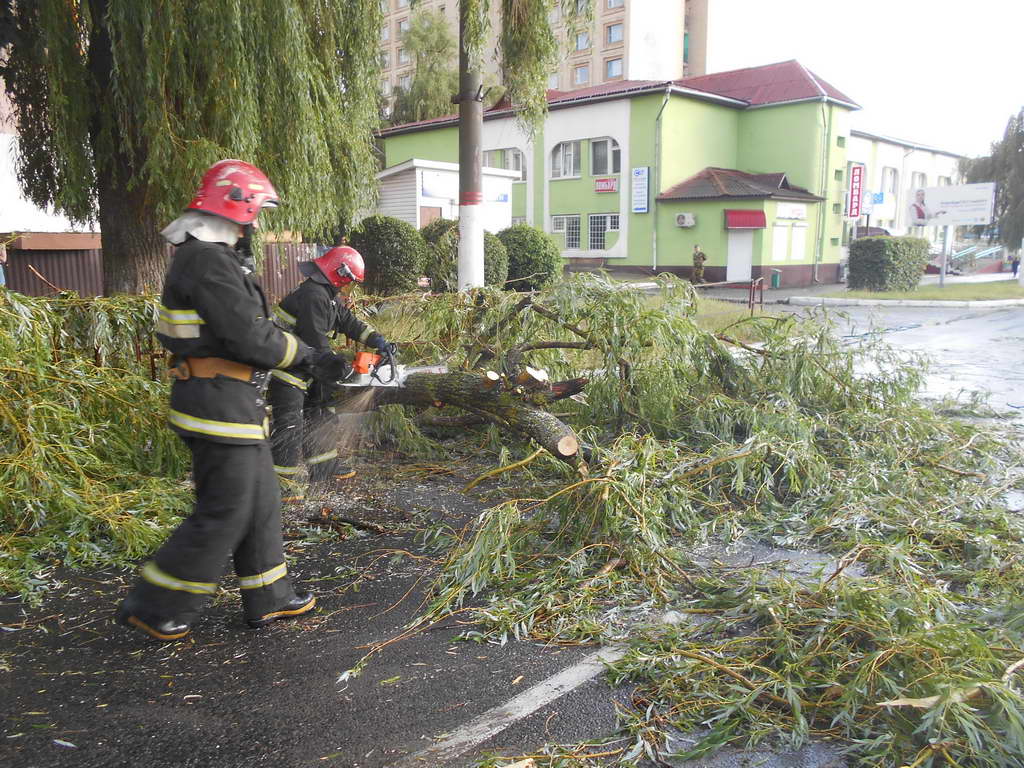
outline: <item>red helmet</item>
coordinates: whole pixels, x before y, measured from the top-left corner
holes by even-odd
[[[310,277],[325,279],[336,288],[340,288],[353,281],[362,283],[364,276],[364,260],[357,250],[349,246],[339,246],[331,249],[311,262],[300,262],[300,269]],[[315,265],[319,273],[315,272],[311,266],[303,268],[306,264]]]
[[[257,217],[261,208],[278,206],[278,195],[266,175],[257,167],[239,160],[229,159],[217,162],[207,170],[193,199],[186,208],[219,216],[241,225],[251,224]]]

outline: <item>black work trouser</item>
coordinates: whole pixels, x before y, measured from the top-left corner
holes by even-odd
[[[268,398],[272,411],[271,437],[274,469],[282,478],[296,475],[303,460],[308,466],[309,477],[312,482],[322,482],[330,479],[341,470],[337,449],[336,419],[332,411],[322,403],[316,387],[309,393],[273,377],[269,389]]]
[[[172,618],[190,623],[214,594],[231,555],[239,582],[245,619],[256,619],[279,608],[294,595],[285,565],[280,514],[280,492],[273,469],[270,447],[267,442],[251,445],[232,445],[195,438],[184,438],[191,451],[196,500],[192,514],[177,528],[143,568],[140,580],[125,601],[128,610],[144,610],[161,618]]]

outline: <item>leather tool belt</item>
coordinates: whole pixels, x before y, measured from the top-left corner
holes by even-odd
[[[198,378],[213,378],[220,375],[247,382],[253,381],[254,367],[218,357],[191,357],[179,358],[175,357],[169,374],[174,378],[183,381],[193,377]]]

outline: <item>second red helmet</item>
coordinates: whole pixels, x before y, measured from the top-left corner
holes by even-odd
[[[355,249],[349,246],[339,246],[331,249],[311,262],[300,263],[300,269],[306,264],[315,265],[319,274],[312,272],[311,268],[307,267],[301,270],[308,276],[316,278],[320,275],[336,288],[340,288],[351,282],[363,282],[365,273],[364,261],[360,253]]]

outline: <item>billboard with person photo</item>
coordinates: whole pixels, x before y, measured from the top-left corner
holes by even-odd
[[[908,207],[908,225],[913,226],[982,225],[988,224],[992,221],[995,183],[976,183],[972,184],[919,188],[911,189],[911,201]]]

